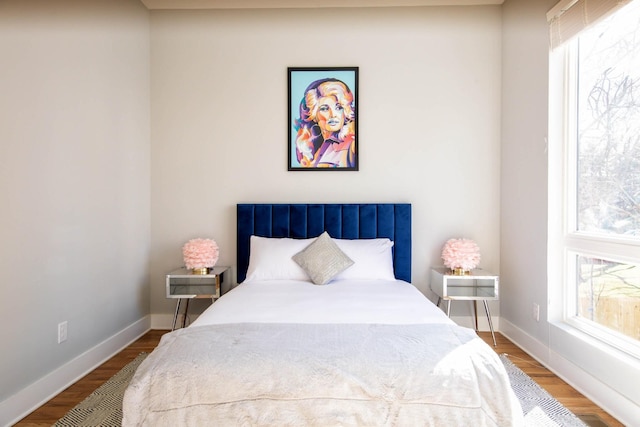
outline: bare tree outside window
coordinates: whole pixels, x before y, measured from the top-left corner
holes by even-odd
[[[578,57],[578,85],[577,200],[576,213],[577,231],[616,238],[640,240],[640,1],[634,1],[627,7],[601,23],[580,35]],[[596,322],[636,340],[640,340],[640,266],[584,256],[577,256],[577,316]]]

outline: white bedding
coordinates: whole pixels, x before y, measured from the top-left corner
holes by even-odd
[[[405,282],[338,281],[325,286],[318,286],[305,282],[274,282],[244,282],[217,301],[188,328],[166,334],[158,347],[140,366],[127,390],[123,404],[123,426],[276,425],[282,426],[373,425],[397,426],[412,425],[451,426],[515,426],[523,424],[521,408],[510,387],[507,375],[496,353],[469,329],[458,327],[411,285]]]
[[[440,309],[430,302],[412,285],[403,281],[348,280],[335,282],[322,286],[315,285],[308,281],[266,281],[244,282],[226,294],[194,321],[193,326],[208,324],[258,322],[283,323],[369,323],[392,324],[435,323],[453,323]]]

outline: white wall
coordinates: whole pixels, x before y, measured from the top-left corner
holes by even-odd
[[[545,13],[557,0],[532,1],[526,0],[508,0],[503,6],[503,58],[501,174],[501,238],[500,251],[502,282],[511,284],[502,293],[501,314],[503,318],[524,328],[535,338],[543,342],[548,341],[548,328],[546,324],[547,278],[547,153],[546,147],[548,106],[548,28]],[[540,322],[536,322],[532,315],[532,303],[540,304]]]
[[[549,324],[548,306],[560,304],[557,289],[550,293],[547,271],[548,188],[561,184],[548,180],[547,138],[549,106],[549,49],[546,13],[557,1],[507,0],[503,6],[503,95],[501,165],[501,239],[500,243],[501,281],[505,285],[501,298],[501,331],[527,351],[627,425],[637,425],[640,415],[637,359],[615,353],[582,337]],[[535,321],[532,315],[533,303],[540,304],[540,322]]]
[[[0,284],[1,357],[0,425],[7,421],[3,411],[17,402],[33,406],[23,391],[33,389],[114,336],[141,322],[149,312],[170,320],[173,304],[164,297],[164,274],[182,263],[180,249],[185,240],[198,236],[215,237],[222,249],[220,264],[235,266],[235,205],[239,202],[411,202],[414,208],[413,280],[428,295],[428,268],[439,261],[440,246],[451,236],[474,238],[482,247],[482,267],[501,273],[501,329],[542,360],[549,358],[549,329],[546,319],[547,160],[546,156],[548,64],[545,12],[556,0],[507,0],[504,6],[417,8],[228,11],[148,11],[136,0],[6,0],[0,3],[0,172],[0,266],[4,276]],[[360,172],[286,172],[286,67],[291,66],[341,66],[360,66]],[[57,323],[69,321],[69,341],[57,345]],[[533,302],[541,304],[541,322],[535,322],[530,315]],[[453,305],[453,315],[469,316],[470,305]]]
[[[450,237],[474,238],[482,249],[482,268],[499,271],[499,226],[501,10],[499,6],[478,7],[289,10],[151,11],[152,129],[151,313],[164,315],[167,320],[175,305],[165,298],[164,275],[182,264],[181,246],[193,237],[213,237],[221,247],[220,265],[235,265],[235,204],[241,202],[409,202],[413,204],[413,281],[427,293],[429,266],[440,263],[440,247]],[[287,66],[359,66],[359,132],[360,172],[287,172]],[[471,314],[470,303],[451,307],[454,315]]]
[[[164,274],[182,263],[180,246],[191,237],[213,236],[223,249],[219,263],[235,266],[235,205],[239,202],[412,202],[414,209],[413,279],[417,286],[428,294],[428,268],[440,262],[441,245],[450,237],[473,237],[482,248],[482,267],[499,272],[499,223],[501,10],[499,6],[434,8],[225,11],[147,11],[136,1],[11,0],[0,3],[0,86],[2,202],[0,260],[6,276],[0,287],[0,318],[6,326],[19,322],[19,327],[2,329],[3,356],[0,413],[16,402],[34,404],[26,390],[36,389],[48,378],[59,379],[67,367],[143,319],[150,312],[169,320],[174,306],[164,295]],[[360,172],[286,172],[286,67],[291,66],[359,66]],[[69,321],[69,341],[57,345],[57,323]],[[454,315],[470,315],[470,305],[453,306]]]
[[[6,0],[0,3],[0,173],[0,310],[0,380],[0,426],[6,422],[7,411],[16,411],[22,399],[7,400],[149,314],[148,268],[150,219],[149,68],[149,16],[143,5],[133,0],[96,0],[79,2],[71,0]],[[68,341],[57,344],[57,324],[68,321]]]

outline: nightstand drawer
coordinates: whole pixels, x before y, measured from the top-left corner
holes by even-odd
[[[228,281],[226,276],[229,274],[229,267],[214,267],[209,273],[204,275],[194,274],[189,270],[183,268],[173,271],[166,276],[166,298],[211,298],[216,299],[220,297],[224,291],[222,288],[222,284]]]
[[[213,284],[207,283],[179,283],[179,280],[176,280],[170,284],[168,298],[213,298],[211,297],[220,298],[220,284],[218,283]]]
[[[483,270],[477,269],[472,271],[466,275],[456,275],[452,273],[446,268],[433,268],[432,270],[430,287],[432,291],[442,299],[469,300],[497,300],[499,297],[499,276],[487,272]]]
[[[468,299],[497,299],[496,289],[493,285],[493,280],[490,285],[485,285],[479,284],[471,286],[465,285],[456,285],[449,283],[446,289],[446,293],[443,298],[461,299],[459,300]]]

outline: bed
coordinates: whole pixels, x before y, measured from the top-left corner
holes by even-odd
[[[523,424],[522,411],[497,354],[471,330],[457,326],[411,284],[411,204],[238,204],[237,209],[237,277],[240,284],[224,295],[188,327],[164,335],[158,347],[142,362],[126,391],[123,406],[123,426],[198,426],[202,425],[293,426],[515,426]]]

